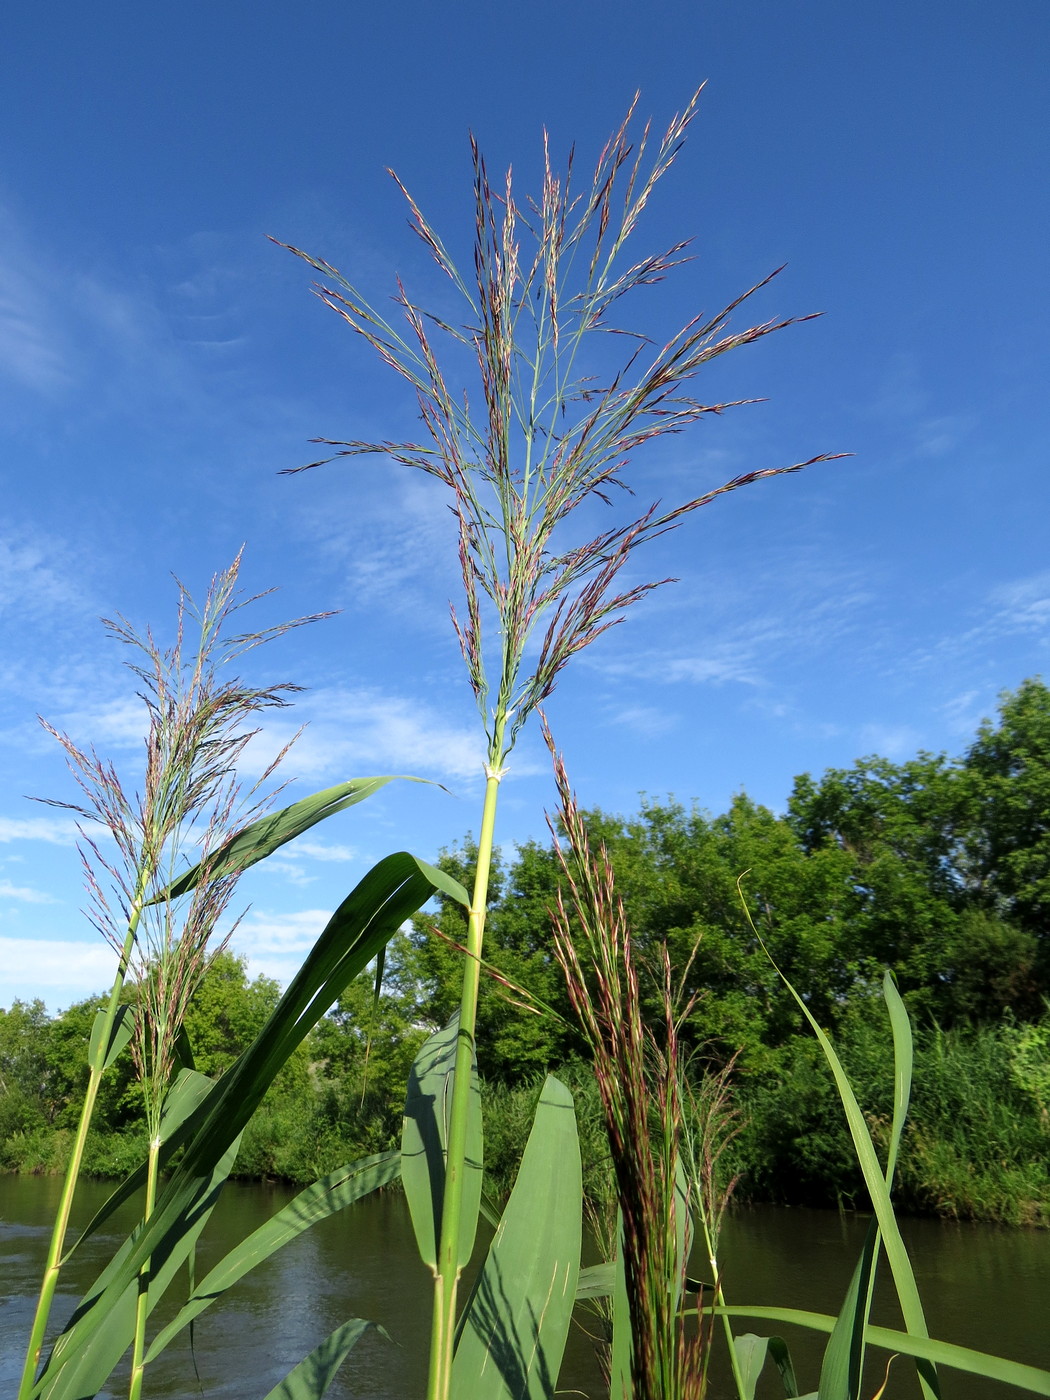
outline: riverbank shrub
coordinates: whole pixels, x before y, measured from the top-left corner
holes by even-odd
[[[1050,1013],[1036,1020],[1005,1017],[916,1029],[916,1085],[898,1170],[897,1200],[909,1212],[1014,1224],[1050,1225]],[[457,941],[463,931],[448,903],[391,944],[388,975],[377,1003],[371,974],[356,979],[285,1067],[245,1131],[236,1175],[304,1184],[338,1164],[395,1146],[401,1130],[401,1087],[433,1016],[444,1008],[456,955],[449,943],[424,933],[433,920]],[[716,1025],[723,1034],[699,1052],[720,1061],[731,1026],[748,1010],[751,1020],[731,1082],[741,1128],[730,1155],[741,1199],[864,1208],[866,1197],[825,1060],[809,1033],[779,1034],[795,1022],[763,979],[740,1003],[725,973],[702,986],[692,1034]],[[488,1186],[497,1197],[509,1193],[547,1067],[554,1066],[576,1095],[585,1182],[595,1197],[608,1189],[607,1157],[594,1083],[567,1024],[548,1013],[508,1016],[507,987],[484,977],[477,1024],[486,1062],[484,1100]],[[90,998],[51,1019],[40,1004],[0,1012],[0,1170],[59,1173],[65,1169],[87,1034],[97,1001]],[[681,925],[710,937],[709,962],[749,956],[746,947],[732,952],[732,911],[696,913],[691,883],[715,875],[719,840],[736,841],[746,804],[736,803],[736,815],[713,821],[671,805],[649,805],[627,822],[603,817],[615,860],[626,869],[626,897],[653,944],[683,945]],[[500,870],[490,911],[490,960],[564,1015],[564,1001],[540,954],[536,929],[557,894],[548,849],[534,842]],[[257,1033],[280,993],[272,980],[248,978],[242,962],[226,952],[217,958],[187,1016],[191,1039],[209,1073],[222,1073]],[[891,1117],[892,1049],[877,1006],[861,986],[851,1000],[831,1009],[827,1022],[877,1139]],[[134,1162],[143,1131],[128,1067],[118,1065],[104,1082],[84,1163],[90,1175],[119,1175]],[[777,915],[760,861],[756,881],[775,937]],[[452,872],[469,880],[470,845],[445,862]],[[839,920],[829,920],[825,942],[850,941]],[[791,939],[804,941],[805,927],[792,915]],[[768,813],[758,830],[787,825]],[[732,846],[718,878],[728,884]],[[792,940],[779,936],[777,946],[791,957]],[[781,891],[778,907],[796,908]]]
[[[1037,1098],[1017,1082],[1013,1063],[1019,1028],[1012,1023],[952,1029],[924,1028],[916,1034],[914,1084],[909,1121],[899,1154],[897,1199],[902,1209],[919,1214],[1011,1224],[1050,1225],[1050,1133]],[[740,1176],[739,1195],[753,1200],[808,1205],[866,1206],[864,1184],[848,1151],[849,1142],[833,1084],[812,1041],[798,1036],[773,1052],[764,1068],[737,1081],[735,1095],[743,1126],[729,1154]],[[842,1024],[834,1042],[877,1141],[884,1147],[892,1109],[892,1046],[873,1016],[856,1012]]]
[[[1050,1226],[1050,1137],[1036,1048],[1048,1043],[1049,1016],[1044,1021],[917,1031],[912,1109],[899,1157],[897,1199],[911,1213],[1008,1224]],[[866,1209],[863,1182],[854,1161],[833,1082],[815,1041],[800,1034],[767,1052],[761,1064],[735,1073],[730,1083],[740,1130],[727,1154],[741,1201]],[[341,1024],[323,1023],[298,1065],[284,1071],[245,1130],[235,1172],[236,1177],[305,1184],[346,1161],[391,1149],[400,1138],[402,1105],[382,1080],[382,1036],[372,1046],[380,1080],[361,1097],[360,1061],[347,1087],[336,1085],[331,1060],[318,1057],[320,1047],[333,1054]],[[483,1092],[487,1187],[495,1198],[508,1196],[545,1077],[537,1074],[514,1083],[486,1081]],[[876,1139],[883,1142],[892,1109],[892,1046],[876,1014],[855,1009],[839,1029],[834,1040]],[[0,1170],[60,1174],[68,1160],[70,1129],[48,1125],[34,1106],[10,1094],[0,1097],[0,1110],[13,1125],[0,1139]],[[556,1071],[574,1093],[586,1189],[598,1201],[611,1191],[607,1146],[593,1074],[583,1058],[572,1058]],[[88,1175],[120,1177],[140,1161],[145,1129],[139,1127],[92,1130],[84,1156]]]

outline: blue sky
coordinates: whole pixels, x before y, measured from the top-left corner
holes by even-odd
[[[1046,352],[1050,10],[1042,0],[859,5],[823,0],[698,3],[458,5],[204,2],[8,8],[0,24],[0,371],[0,1004],[39,994],[55,1009],[108,983],[111,957],[85,923],[71,824],[24,796],[73,797],[71,781],[37,714],[114,758],[133,788],[142,732],[131,683],[97,618],[119,611],[166,634],[176,573],[198,592],[244,543],[247,587],[281,591],[259,605],[259,622],[337,607],[341,615],[256,654],[252,680],[294,680],[309,688],[285,725],[310,724],[288,764],[294,796],[361,773],[416,772],[452,790],[402,786],[316,830],[306,848],[252,872],[240,888],[251,908],[237,937],[253,971],[286,977],[326,915],[374,858],[404,846],[427,858],[477,824],[479,736],[446,609],[457,580],[444,503],[425,480],[377,461],[287,478],[278,470],[310,459],[309,437],[410,437],[415,407],[399,384],[309,292],[309,269],[266,240],[269,233],[332,261],[379,301],[400,276],[421,299],[445,297],[385,168],[392,166],[451,245],[470,254],[470,129],[496,171],[512,162],[519,191],[537,188],[543,127],[559,160],[572,141],[587,166],[637,90],[659,128],[708,80],[688,144],[637,237],[645,252],[691,235],[695,260],[634,306],[633,321],[656,337],[789,264],[754,304],[752,319],[827,313],[719,361],[700,391],[710,399],[767,398],[641,453],[628,474],[641,502],[676,500],[744,471],[843,450],[856,456],[735,493],[654,545],[636,575],[677,576],[568,671],[549,712],[583,803],[631,813],[642,791],[722,810],[738,789],[780,809],[796,776],[874,753],[960,752],[1001,691],[1050,668]],[[552,790],[538,734],[526,732],[506,781],[500,835],[506,843],[542,834]]]

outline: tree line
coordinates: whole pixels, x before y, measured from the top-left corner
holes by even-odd
[[[605,844],[637,945],[654,974],[642,994],[659,998],[657,967],[666,949],[697,1074],[730,1065],[741,1128],[731,1156],[750,1195],[785,1200],[851,1200],[858,1189],[830,1084],[777,966],[836,1040],[860,1081],[870,1122],[888,1115],[892,1082],[889,1044],[877,1004],[883,968],[892,968],[917,1027],[916,1107],[902,1166],[902,1189],[917,1208],[996,1218],[1050,1219],[1050,689],[1033,678],[1002,697],[997,718],[983,723],[961,757],[923,753],[899,764],[877,756],[796,780],[782,814],[739,794],[718,817],[673,801],[646,800],[632,817],[589,811],[591,838]],[[307,1179],[359,1151],[377,1151],[397,1134],[404,1078],[419,1044],[458,1006],[464,911],[450,899],[391,943],[379,995],[369,975],[353,984],[290,1063],[246,1137],[239,1164],[245,1173]],[[552,844],[532,840],[498,862],[491,887],[477,1032],[495,1140],[507,1141],[505,1168],[511,1172],[515,1136],[495,1116],[523,1117],[516,1102],[550,1066],[568,1066],[586,1091],[586,1076],[550,939],[550,911],[558,898],[559,868]],[[39,1001],[0,1011],[0,1166],[57,1169],[82,1088],[86,1039],[98,998],[90,998],[51,1019]],[[216,959],[186,1021],[197,1068],[218,1075],[260,1028],[280,994],[276,982],[247,976],[243,963],[225,952]],[[129,1065],[106,1082],[88,1167],[119,1172],[141,1128],[141,1107]],[[438,861],[465,884],[471,880],[475,847],[470,836]]]

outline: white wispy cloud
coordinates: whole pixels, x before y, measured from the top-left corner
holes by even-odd
[[[63,385],[69,379],[61,333],[53,314],[39,290],[44,281],[37,276],[30,257],[20,246],[9,218],[0,215],[0,375],[9,377],[22,386],[37,391],[47,392]]]
[[[10,531],[0,532],[0,613],[17,615],[20,620],[33,619],[49,613],[83,605],[83,582],[78,583],[73,569],[65,570],[55,562],[68,558],[68,551],[61,542],[32,530],[21,530],[16,534]]]
[[[253,910],[239,924],[232,941],[238,951],[254,959],[263,955],[300,953],[309,949],[316,940],[331,916],[331,910],[308,909],[284,914],[275,914]]]
[[[3,967],[5,987],[29,984],[48,992],[61,989],[72,997],[88,995],[111,983],[113,977],[115,954],[104,943],[46,939],[0,937],[0,963]]]
[[[298,887],[305,886],[316,882],[317,877],[306,872],[303,867],[292,862],[271,857],[265,864],[265,873],[272,876],[277,874],[284,880]]]
[[[744,579],[725,581],[704,577],[694,586],[666,592],[649,621],[636,616],[623,635],[628,644],[590,653],[589,663],[607,675],[643,678],[650,684],[744,685],[755,688],[766,686],[771,671],[782,669],[784,658],[818,658],[859,632],[875,593],[870,582],[857,570],[816,567],[806,550],[768,562],[767,568]],[[656,644],[630,645],[641,632]]]
[[[1050,571],[1046,570],[996,584],[964,616],[970,625],[958,626],[926,647],[916,649],[908,664],[912,666],[965,667],[994,656],[998,645],[1008,639],[1024,638],[1040,647],[1050,643]]]
[[[28,903],[41,904],[52,904],[60,902],[52,896],[31,887],[17,886],[6,880],[0,879],[0,898],[13,899]]]
[[[288,764],[303,776],[358,774],[380,772],[408,772],[461,779],[480,776],[484,749],[477,727],[451,722],[435,709],[414,700],[369,689],[328,688],[308,694],[296,708],[296,720],[309,725],[295,745]],[[261,771],[276,747],[290,739],[294,731],[290,724],[285,728],[278,723],[268,723],[262,734],[248,745],[243,766],[247,773]]]
[[[268,976],[285,983],[295,975],[306,953],[313,945],[331,916],[331,910],[307,909],[283,914],[275,914],[253,909],[239,925],[231,941],[231,946],[235,952],[246,957],[250,976]]]
[[[77,838],[77,830],[75,822],[72,818],[16,818],[0,817],[0,842],[23,841],[40,841],[51,844],[66,846],[74,844]]]
[[[1029,576],[1004,583],[992,589],[989,601],[994,612],[990,622],[1004,630],[1041,633],[1050,631],[1050,569]]]
[[[970,688],[952,697],[940,706],[940,713],[945,716],[951,733],[962,736],[971,737],[989,708],[988,697],[981,690]]]
[[[956,448],[973,430],[975,420],[972,415],[938,412],[925,385],[922,367],[918,357],[909,352],[897,352],[888,364],[878,393],[871,406],[870,414],[895,429],[907,455],[930,458],[941,457]]]
[[[148,727],[148,716],[143,702],[136,696],[124,696],[89,706],[81,706],[60,712],[53,721],[55,728],[69,734],[80,746],[91,745],[103,750],[110,748],[124,749],[128,748],[141,749]]]
[[[876,753],[892,760],[898,760],[911,757],[922,747],[922,734],[915,728],[907,724],[891,724],[869,723],[862,726],[860,733],[861,741],[864,751]]]
[[[317,841],[308,841],[296,840],[294,848],[296,856],[307,856],[313,859],[328,862],[346,862],[356,859],[357,853],[351,846],[337,844],[328,844]]]
[[[635,705],[624,707],[613,712],[611,718],[614,723],[621,725],[645,737],[657,737],[667,734],[677,726],[679,719],[677,715],[653,706]]]
[[[342,596],[354,605],[394,616],[415,635],[451,636],[447,604],[461,595],[455,522],[447,508],[447,492],[435,481],[405,467],[377,460],[371,473],[355,481],[352,529],[335,467],[319,489],[319,500],[312,507],[300,509],[301,529],[342,573]]]

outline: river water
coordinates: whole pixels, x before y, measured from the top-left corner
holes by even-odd
[[[358,1344],[328,1394],[335,1400],[407,1400],[424,1392],[430,1305],[429,1275],[419,1263],[404,1198],[394,1190],[357,1203],[341,1216],[316,1227],[259,1268],[198,1320],[192,1355],[184,1333],[147,1374],[147,1397],[214,1397],[220,1400],[261,1400],[301,1357],[347,1317],[367,1317],[384,1325],[391,1340],[370,1333]],[[1050,1234],[917,1220],[903,1222],[932,1335],[1050,1369]],[[831,1212],[740,1208],[726,1222],[721,1250],[728,1300],[837,1312],[867,1229],[865,1219]],[[0,1396],[13,1395],[60,1183],[52,1178],[0,1176]],[[197,1279],[227,1250],[289,1200],[292,1193],[275,1186],[230,1184],[220,1201],[198,1256]],[[592,1343],[574,1327],[558,1390],[599,1400],[603,1393]],[[86,1285],[119,1240],[115,1227],[89,1243],[64,1278],[55,1314],[68,1314],[75,1301],[74,1284]],[[943,1373],[944,1400],[992,1400],[1026,1393],[953,1372]],[[822,1342],[803,1331],[784,1328],[803,1387],[816,1388]],[[918,1395],[912,1367],[902,1358],[893,1363],[885,1400]],[[108,1194],[105,1184],[86,1182],[77,1201],[76,1218],[85,1222]],[[714,1365],[709,1400],[731,1400],[723,1368]],[[757,1400],[783,1395],[774,1373],[761,1383]],[[875,1321],[897,1326],[893,1306],[878,1300]],[[872,1368],[871,1396],[882,1379],[883,1360]],[[738,1330],[764,1331],[765,1323],[739,1323]],[[122,1393],[118,1377],[109,1395]]]

